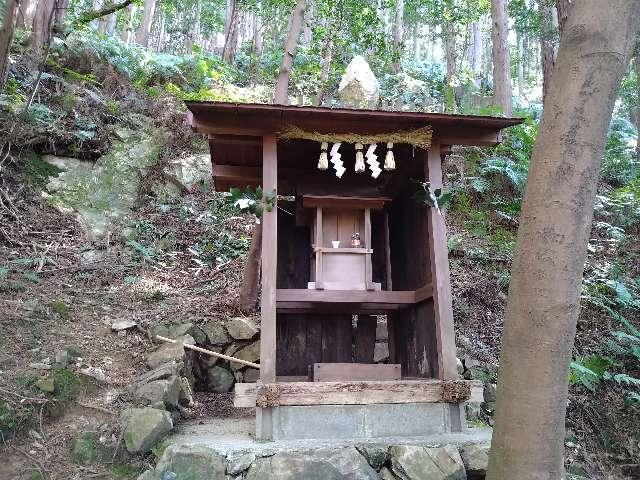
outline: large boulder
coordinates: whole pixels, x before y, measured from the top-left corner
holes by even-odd
[[[465,467],[457,447],[452,445],[434,448],[406,445],[394,446],[390,448],[392,467],[392,472],[402,480],[466,480]]]
[[[380,87],[379,83],[365,59],[361,56],[355,56],[349,64],[340,82],[338,92],[341,100],[344,106],[355,108],[366,108],[375,109],[379,101]]]
[[[489,443],[477,443],[462,446],[460,450],[461,457],[466,469],[469,480],[484,479],[488,468],[490,445]]]
[[[212,165],[210,155],[208,154],[198,154],[169,160],[165,172],[173,176],[183,185],[190,190],[197,184],[210,183],[212,178]]]
[[[237,340],[251,340],[259,331],[253,319],[244,317],[234,317],[227,324],[227,331],[231,337]]]
[[[164,450],[163,454],[156,467],[153,474],[148,476],[148,480],[163,480],[167,479],[184,480],[216,480],[225,478],[226,459],[211,449],[204,446],[194,445],[170,445]]]
[[[133,395],[135,399],[148,405],[154,405],[161,404],[168,408],[175,408],[178,404],[182,387],[180,378],[176,376],[172,376],[167,379],[157,380],[141,385],[134,391]]]
[[[345,478],[336,468],[327,461],[323,459],[319,459],[313,456],[299,453],[282,453],[270,457],[260,458],[255,461],[249,469],[245,480],[344,480]]]
[[[231,339],[227,332],[222,324],[215,321],[211,321],[202,327],[207,337],[209,344],[217,346],[223,346],[227,345],[231,343]]]
[[[231,456],[228,458],[227,473],[233,476],[239,475],[243,472],[247,470],[256,459],[256,455],[252,452],[248,452],[240,455]]]
[[[143,408],[139,409],[132,409],[125,414],[126,420],[126,425],[124,431],[124,439],[127,450],[131,453],[145,453],[150,451],[173,427],[173,423],[170,415],[167,411],[151,408]]]
[[[159,348],[148,355],[146,361],[149,368],[154,369],[165,363],[172,362],[184,362],[186,358],[186,353],[183,344],[195,344],[195,340],[189,335],[184,335],[184,336],[177,338],[178,343],[163,343]]]
[[[377,470],[378,470],[390,459],[391,455],[389,454],[387,446],[383,445],[375,444],[368,444],[362,444],[356,445],[356,449],[362,454],[371,466]]]
[[[318,450],[313,454],[317,459],[325,461],[337,469],[342,478],[352,480],[378,480],[378,476],[374,468],[372,468],[364,457],[360,454],[356,448],[352,447],[347,447],[336,450]]]

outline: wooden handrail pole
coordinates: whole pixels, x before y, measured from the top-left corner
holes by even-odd
[[[248,366],[253,368],[260,369],[260,365],[252,362],[247,361],[230,356],[208,350],[194,345],[183,343],[184,347],[192,350],[229,361],[234,362]],[[170,343],[182,343],[175,340],[171,339],[158,335],[154,336],[159,340],[164,341]]]

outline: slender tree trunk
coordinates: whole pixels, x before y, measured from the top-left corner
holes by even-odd
[[[419,26],[416,21],[412,27],[412,55],[414,61],[418,61],[420,57],[420,53],[419,32]]]
[[[128,44],[133,41],[134,29],[134,21],[137,8],[136,4],[132,4],[128,5],[126,11],[126,20],[125,27],[121,34],[121,40]]]
[[[492,48],[493,70],[494,98],[494,103],[501,108],[505,116],[511,116],[512,112],[512,90],[508,41],[508,19],[506,7],[507,4],[506,0],[491,0],[492,24]]]
[[[18,0],[7,0],[4,6],[4,13],[1,19],[0,28],[0,88],[4,87],[8,68],[8,61],[10,48],[13,37],[16,13],[18,6]]]
[[[487,480],[556,480],[562,478],[568,376],[579,308],[583,272],[593,213],[593,206],[605,139],[620,82],[627,68],[635,36],[640,26],[637,0],[574,0],[561,40],[558,58],[534,149],[522,210],[515,258],[512,270],[502,343],[495,424]]]
[[[455,66],[456,60],[455,56],[456,46],[456,41],[455,26],[453,21],[448,21],[445,26],[445,58],[446,68],[445,91],[445,111],[450,112],[454,111],[455,101],[453,82],[455,74]]]
[[[324,99],[325,92],[326,86],[329,76],[333,55],[333,39],[331,31],[328,31],[327,40],[325,47],[325,50],[322,68],[320,83],[320,87],[315,101],[316,106],[321,106]]]
[[[558,29],[557,19],[555,18],[552,4],[547,0],[540,0],[538,5],[541,21],[540,38],[540,52],[541,58],[540,60],[542,72],[543,86],[543,101],[546,96],[550,83],[556,59],[556,50],[554,38]]]
[[[288,104],[288,92],[290,75],[302,27],[302,22],[307,4],[307,0],[298,0],[290,18],[289,27],[279,74],[275,90],[274,99],[273,103],[284,105]]]
[[[561,37],[570,10],[571,4],[571,0],[556,0],[556,17],[560,35]]]
[[[477,83],[478,79],[481,75],[482,49],[482,34],[479,22],[473,22],[470,26],[470,39],[468,55],[468,60],[470,68],[473,74],[474,83]]]
[[[263,46],[261,18],[261,4],[262,3],[258,2],[257,7],[257,12],[254,13],[253,22],[253,50],[256,55],[259,56],[261,55]]]
[[[161,10],[160,13],[159,31],[158,40],[156,50],[158,52],[163,52],[165,47],[166,37],[166,17],[164,13]]]
[[[520,98],[524,98],[524,69],[523,40],[521,35],[517,33],[517,75],[518,91],[518,95]]]
[[[636,72],[636,122],[637,138],[636,151],[637,161],[640,165],[640,39],[636,48],[635,64]]]
[[[232,64],[235,58],[237,45],[239,12],[235,0],[230,0],[227,5],[227,17],[225,29],[225,41],[223,49],[222,57],[225,62]]]
[[[189,53],[193,50],[193,46],[199,42],[201,25],[202,0],[196,0],[194,16],[194,24],[193,29],[189,38],[187,49],[187,53]]]
[[[248,312],[256,309],[259,291],[261,256],[262,228],[262,223],[255,225],[252,236],[252,239],[246,261],[243,268],[242,284],[240,288],[239,297],[239,308],[243,311]]]
[[[395,73],[399,73],[402,67],[401,63],[404,43],[404,0],[396,0],[395,19],[394,25],[393,46],[395,59],[393,65],[393,69]]]
[[[149,39],[154,16],[155,12],[156,4],[156,0],[144,0],[143,15],[141,26],[136,35],[136,42],[141,45],[145,47],[149,46]]]
[[[310,45],[312,41],[313,31],[311,26],[314,19],[313,3],[309,4],[304,13],[303,20],[303,28],[302,32],[301,43],[306,46]]]

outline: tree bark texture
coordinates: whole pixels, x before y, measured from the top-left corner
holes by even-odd
[[[126,17],[126,21],[125,28],[121,34],[121,40],[128,44],[133,41],[134,31],[134,22],[135,16],[137,9],[137,5],[133,3],[127,6]]]
[[[403,49],[404,35],[404,0],[396,0],[393,42],[395,60],[393,64],[393,69],[395,73],[399,73],[401,70],[401,62]]]
[[[243,311],[247,312],[255,310],[258,299],[261,261],[262,227],[262,222],[255,225],[252,236],[252,239],[246,261],[243,270],[242,282],[239,294],[239,308]]]
[[[37,5],[37,0],[24,0],[19,3],[15,28],[31,28]]]
[[[288,104],[288,92],[290,75],[297,47],[298,39],[300,36],[305,10],[307,6],[307,0],[298,0],[290,18],[289,27],[279,74],[276,85],[273,103],[284,105]]]
[[[149,39],[154,16],[155,12],[156,4],[156,0],[144,0],[143,12],[143,16],[140,28],[136,35],[136,42],[142,46],[147,47],[149,43]]]
[[[541,20],[540,39],[541,46],[540,50],[541,58],[540,57],[543,81],[543,102],[549,88],[552,73],[555,65],[556,55],[555,37],[559,27],[557,20],[553,13],[553,7],[549,0],[539,0],[538,6]]]
[[[636,121],[637,139],[636,150],[637,162],[640,163],[640,41],[639,39],[636,48],[635,62],[636,76],[636,86],[637,90],[636,95]]]
[[[333,56],[333,41],[331,32],[329,30],[327,41],[325,46],[325,50],[320,81],[320,85],[316,98],[315,106],[321,106],[324,99],[325,92],[330,72],[331,65]]]
[[[557,20],[559,31],[560,36],[561,36],[565,26],[569,13],[571,6],[571,0],[556,0],[556,4]]]
[[[562,478],[568,374],[579,308],[583,272],[593,213],[593,207],[604,144],[620,82],[627,68],[635,36],[640,26],[639,0],[611,0],[604,2],[589,0],[574,0],[561,40],[555,71],[551,83],[534,149],[523,203],[515,257],[512,269],[502,342],[495,423],[487,480],[556,480]]]
[[[492,0],[491,5],[492,27],[492,48],[493,70],[494,103],[501,108],[505,116],[509,117],[512,113],[512,90],[508,41],[508,19],[506,7],[507,5],[507,0]]]
[[[18,0],[6,0],[0,26],[0,88],[4,87],[7,72],[9,53],[14,31],[16,12],[18,5]]]
[[[202,0],[196,0],[194,16],[194,22],[192,31],[189,36],[189,41],[187,47],[187,53],[192,52],[193,46],[199,42],[201,26]]]
[[[524,98],[524,64],[523,41],[522,37],[519,33],[517,36],[517,73],[518,95],[520,98]]]
[[[252,37],[253,51],[256,55],[260,56],[262,52],[263,44],[262,34],[261,15],[261,5],[258,1],[257,7],[258,11],[253,15],[253,35]]]
[[[235,58],[238,35],[238,24],[239,14],[237,5],[235,0],[231,0],[227,6],[227,16],[225,28],[225,41],[222,54],[222,59],[227,63],[231,64]]]
[[[56,0],[38,0],[38,2],[33,21],[32,34],[32,45],[35,51],[42,51],[49,42],[52,32],[52,28],[55,21],[55,16]]]

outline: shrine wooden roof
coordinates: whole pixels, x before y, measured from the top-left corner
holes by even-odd
[[[483,116],[397,111],[367,110],[340,108],[274,105],[270,104],[249,104],[218,102],[186,102],[190,124],[199,132],[214,135],[260,136],[266,133],[275,133],[290,125],[294,125],[302,129],[324,133],[346,133],[373,134],[404,130],[410,130],[429,125],[433,128],[433,138],[441,144],[450,145],[492,145],[500,142],[500,131],[504,128],[522,123],[524,119]]]

